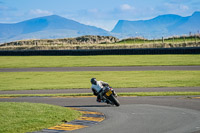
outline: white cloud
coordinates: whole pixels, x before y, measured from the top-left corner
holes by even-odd
[[[176,11],[180,10],[181,11],[185,11],[189,9],[189,7],[185,5],[181,4],[176,4],[166,3],[163,5],[167,7],[166,8],[170,11]]]
[[[180,9],[183,10],[188,10],[190,8],[188,6],[184,5],[180,5]]]
[[[129,10],[133,9],[132,8],[129,4],[124,4],[120,6],[120,9],[124,11]]]
[[[183,16],[188,15],[189,15],[193,12],[192,8],[188,5],[182,4],[176,3],[178,4],[174,3],[176,4],[172,3],[164,3],[162,6],[158,7],[157,8],[157,13],[160,14],[175,14]]]
[[[89,9],[88,12],[93,13],[98,13],[100,11],[97,9]]]
[[[52,15],[53,13],[49,11],[45,10],[37,9],[33,10],[30,10],[30,14],[39,16],[42,15]]]

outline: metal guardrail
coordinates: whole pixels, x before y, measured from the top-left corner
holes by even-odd
[[[84,50],[14,50],[4,51],[0,51],[0,56],[35,56],[39,55],[44,56],[59,56],[64,55],[75,56],[79,56],[98,55],[146,55],[167,54],[200,54],[200,47],[186,47],[184,48],[149,48],[131,49],[102,49]]]

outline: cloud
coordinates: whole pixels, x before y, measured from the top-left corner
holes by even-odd
[[[185,5],[181,5],[178,7],[182,10],[188,10],[189,8],[189,7]]]
[[[37,9],[32,10],[34,9],[30,10],[30,14],[33,15],[37,16],[48,15],[52,15],[53,13],[49,11],[45,10]]]
[[[128,4],[124,4],[120,6],[120,9],[123,11],[130,10],[134,9]]]
[[[188,0],[190,1],[186,0],[169,0],[162,4],[163,7],[159,8],[162,13],[171,13],[178,14],[183,16],[190,15],[195,11],[196,11],[200,10],[200,1],[198,0]]]
[[[177,4],[165,3],[164,5],[167,10],[172,11],[178,11],[179,10],[184,11],[189,9],[189,7],[183,4]]]
[[[163,3],[163,4],[156,7],[157,11],[156,9],[157,14],[173,14],[184,15],[188,15],[188,13],[190,13],[191,8],[190,6],[183,3],[171,3],[165,2],[167,3]]]
[[[187,3],[191,1],[192,1],[194,0],[187,1],[189,0],[169,0],[166,2],[174,4]]]
[[[95,8],[93,9],[89,9],[88,12],[91,13],[98,13],[99,11],[99,10]]]
[[[9,7],[3,4],[1,5],[0,6],[0,10],[5,11],[16,11],[18,9],[11,7]],[[1,4],[1,3],[0,2],[0,4]]]

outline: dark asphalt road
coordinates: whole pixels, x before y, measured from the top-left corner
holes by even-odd
[[[0,72],[32,72],[49,71],[58,71],[56,72],[63,71],[149,71],[160,70],[164,71],[183,70],[183,71],[185,70],[189,71],[196,70],[200,70],[200,66],[124,66],[120,67],[66,67],[48,68],[0,68]]]
[[[23,102],[44,103],[62,106],[67,107],[73,107],[82,108],[94,111],[102,112],[106,115],[106,119],[101,123],[97,125],[88,128],[72,131],[72,133],[106,133],[110,132],[121,133],[121,132],[126,133],[140,133],[138,132],[144,133],[148,132],[149,133],[186,133],[195,132],[197,133],[200,128],[200,101],[199,96],[194,96],[193,98],[189,98],[185,96],[161,96],[157,97],[120,97],[118,98],[121,104],[120,108],[107,105],[103,103],[100,104],[95,102],[96,97],[82,98],[63,98],[37,97],[30,97],[8,98],[1,98],[0,102],[6,102],[4,101],[13,102]]]
[[[105,114],[107,119],[100,124],[95,126],[95,127],[86,128],[82,130],[78,130],[71,132],[74,133],[110,133],[108,132],[117,133],[185,133],[194,132],[198,130],[199,129],[200,113],[197,111],[185,109],[166,107],[162,106],[158,106],[143,104],[132,104],[130,105],[123,105],[118,108],[109,107],[97,108],[93,108],[93,110],[99,111],[104,113]]]
[[[139,97],[118,97],[119,100],[122,105],[137,104],[149,104],[153,105],[166,106],[182,108],[191,109],[200,111],[200,102],[200,96],[155,96],[141,96],[143,97],[137,96]],[[90,97],[86,98],[84,97],[80,97],[72,98],[74,97],[69,98],[59,97],[19,97],[17,98],[0,98],[0,102],[6,102],[4,101],[13,102],[27,102],[40,103],[44,103],[62,106],[79,107],[87,108],[88,107],[104,107],[105,104],[104,103],[100,103],[100,104],[95,101],[97,99],[94,97]],[[199,97],[199,98],[197,98],[195,97]],[[190,98],[193,97],[194,97],[194,98]]]

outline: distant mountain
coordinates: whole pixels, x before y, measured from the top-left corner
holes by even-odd
[[[107,31],[103,30],[103,29],[92,26],[82,24],[72,20],[68,19],[56,15],[53,15],[49,16],[41,17],[21,22],[12,24],[0,24],[0,42],[5,42],[17,40],[30,39],[52,39],[57,38],[76,37],[86,35],[109,35],[111,34]]]
[[[134,36],[141,36],[147,38],[159,38],[163,36],[169,36],[178,35],[189,34],[189,32],[194,33],[198,33],[196,32],[200,31],[200,12],[195,12],[190,16],[186,17],[182,17],[178,15],[169,14],[167,15],[161,15],[152,19],[148,20],[131,21],[123,20],[119,20],[118,22],[112,31],[112,33],[113,33],[119,36],[125,37],[125,36],[129,37]]]
[[[87,35],[92,35],[109,36],[111,35],[120,38],[136,37],[137,36],[148,38],[158,38],[176,35],[180,35],[192,33],[197,33],[200,29],[200,12],[193,12],[192,16],[184,17],[177,15],[170,14],[166,15],[161,15],[152,19],[148,20],[131,21],[125,20],[119,20],[115,27],[111,32],[92,26],[87,25],[62,17],[55,15],[48,16],[36,18],[21,22],[17,23],[9,24],[0,24],[0,43],[8,42],[13,41],[19,40],[34,39],[49,39],[64,38],[77,37]]]

